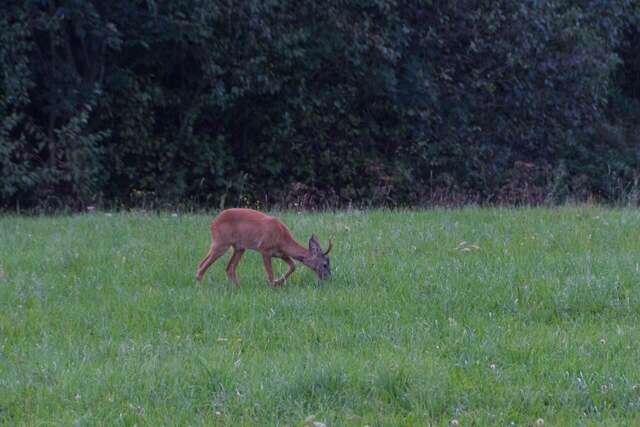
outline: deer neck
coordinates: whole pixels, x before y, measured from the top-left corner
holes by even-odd
[[[292,238],[287,244],[285,248],[285,251],[287,255],[296,260],[302,262],[304,261],[304,259],[309,257],[309,251]]]

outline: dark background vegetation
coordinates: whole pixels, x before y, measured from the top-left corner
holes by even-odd
[[[474,202],[503,203],[555,203],[584,200],[637,203],[640,155],[640,3],[636,0],[413,1],[391,0],[92,0],[4,0],[0,4],[0,206],[7,209],[103,206],[212,207],[258,203],[288,205],[396,205]]]

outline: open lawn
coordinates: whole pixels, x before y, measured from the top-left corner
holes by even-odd
[[[313,214],[282,213],[283,220],[304,245],[313,231],[324,246],[331,235],[337,239],[331,256],[333,278],[319,285],[313,272],[301,266],[280,290],[268,289],[259,253],[247,252],[238,268],[239,290],[228,283],[224,271],[228,255],[212,265],[199,289],[194,283],[195,267],[208,250],[210,215],[94,214],[60,217],[0,217],[0,425],[228,425],[305,425],[349,426],[500,425],[505,426],[640,425],[640,211],[581,207],[554,209],[484,209],[348,212]],[[278,275],[286,270],[285,262],[273,261]]]

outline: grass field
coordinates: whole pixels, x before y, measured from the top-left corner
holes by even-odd
[[[0,218],[0,425],[248,425],[305,425],[349,426],[500,425],[505,426],[640,425],[640,211],[582,207],[554,209],[476,209],[393,212],[385,211],[281,215],[299,240],[305,243],[314,231],[323,244],[335,234],[331,280],[319,285],[313,272],[301,266],[282,289],[269,290],[259,254],[247,252],[237,271],[242,285],[238,290],[227,282],[224,269],[228,254],[209,269],[200,290],[194,283],[195,266],[208,250],[210,216],[130,213],[27,218],[7,216]],[[286,270],[284,262],[273,261],[279,275]]]

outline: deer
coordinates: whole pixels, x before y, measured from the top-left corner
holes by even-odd
[[[246,250],[250,249],[259,252],[262,257],[270,288],[276,288],[283,284],[296,269],[296,261],[300,262],[314,271],[321,280],[327,280],[331,275],[329,254],[333,246],[333,240],[329,241],[327,250],[323,251],[314,233],[310,237],[307,248],[297,242],[286,225],[277,218],[252,209],[240,208],[225,209],[211,221],[211,231],[212,243],[207,254],[198,265],[196,273],[196,282],[200,287],[203,276],[207,269],[231,247],[233,251],[225,270],[229,280],[239,287],[240,283],[236,275],[236,268]],[[272,268],[272,261],[273,257],[283,259],[288,265],[288,270],[279,279],[275,280]]]

